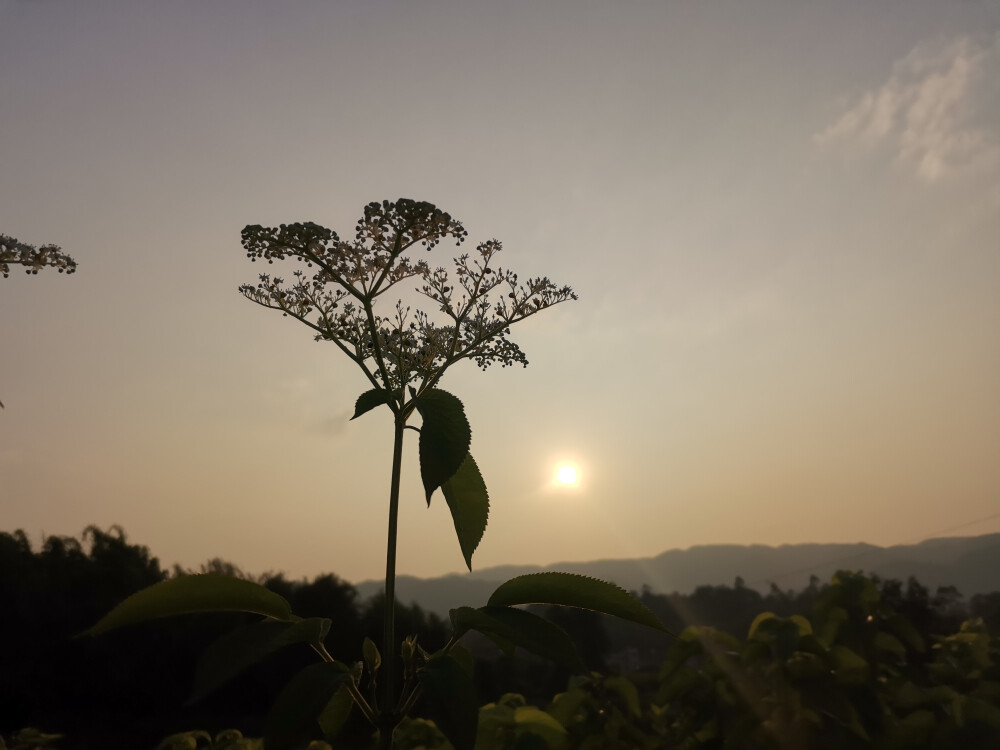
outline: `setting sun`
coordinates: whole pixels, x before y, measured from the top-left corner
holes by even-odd
[[[578,471],[574,466],[566,464],[559,467],[557,471],[556,477],[559,484],[569,486],[577,484],[578,480]]]

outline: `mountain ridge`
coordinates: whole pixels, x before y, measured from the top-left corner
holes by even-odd
[[[429,579],[397,574],[396,589],[398,600],[419,605],[446,618],[449,609],[459,606],[482,606],[499,583],[518,575],[548,571],[575,573],[613,582],[627,590],[637,591],[648,586],[655,594],[688,593],[702,585],[732,585],[739,576],[747,586],[765,592],[774,584],[783,590],[804,588],[813,574],[825,583],[840,569],[862,570],[885,578],[908,579],[911,575],[933,592],[940,586],[955,586],[965,597],[1000,590],[1000,533],[969,537],[938,537],[916,543],[882,547],[866,543],[810,543],[778,545],[697,545],[684,549],[667,550],[655,556],[642,558],[616,558],[579,562],[564,562],[547,565],[499,565],[463,574],[453,573]],[[354,584],[362,599],[380,593],[384,583],[379,580],[369,580]]]

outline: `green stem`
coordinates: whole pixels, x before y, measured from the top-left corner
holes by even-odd
[[[393,710],[395,704],[396,650],[395,623],[395,589],[397,530],[403,442],[406,418],[406,414],[401,410],[395,414],[393,457],[390,492],[390,499],[386,566],[382,653],[383,697],[379,723],[380,737],[380,747],[387,749],[391,747],[391,739],[396,720]]]

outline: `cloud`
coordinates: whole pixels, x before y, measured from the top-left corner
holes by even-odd
[[[888,81],[877,90],[868,91],[851,103],[835,122],[814,137],[821,146],[852,145],[870,149],[887,149],[898,163],[914,170],[922,181],[932,183],[956,174],[988,172],[1000,166],[1000,54],[1000,35],[999,31],[991,40],[964,36],[941,43],[919,45],[894,65]]]

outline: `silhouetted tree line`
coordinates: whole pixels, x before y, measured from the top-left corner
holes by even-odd
[[[31,725],[65,735],[58,747],[101,750],[153,748],[164,736],[196,727],[214,731],[236,726],[259,737],[264,716],[280,690],[298,670],[316,660],[310,649],[291,647],[200,702],[187,704],[199,656],[213,640],[256,618],[238,613],[180,616],[126,628],[95,638],[77,636],[129,595],[173,575],[213,572],[255,580],[288,599],[297,615],[328,617],[333,623],[326,643],[329,650],[346,662],[360,660],[363,637],[377,638],[381,630],[384,596],[359,603],[354,587],[329,573],[311,581],[290,581],[281,574],[248,575],[232,564],[215,559],[193,572],[175,567],[169,575],[146,547],[130,544],[120,526],[104,531],[91,525],[80,538],[49,536],[35,552],[23,531],[0,534],[0,736]],[[418,634],[420,643],[433,650],[443,646],[450,632],[441,618],[414,605],[397,607],[398,632]],[[353,731],[371,732],[360,720]]]
[[[249,735],[260,735],[267,709],[291,675],[316,659],[307,648],[290,648],[198,703],[187,704],[199,655],[213,640],[256,618],[236,613],[177,617],[119,630],[98,638],[75,638],[131,593],[171,576],[210,572],[255,580],[288,599],[296,614],[331,618],[327,648],[344,662],[358,661],[364,636],[377,640],[382,626],[383,596],[360,602],[354,587],[329,573],[311,580],[291,581],[280,574],[251,575],[217,558],[192,571],[176,567],[168,574],[146,547],[129,544],[120,526],[106,531],[90,526],[79,539],[49,536],[35,552],[23,531],[0,535],[0,736],[29,725],[65,734],[60,748],[151,748],[165,735],[196,728],[214,731],[236,726]],[[676,634],[689,625],[708,625],[743,639],[758,613],[769,611],[780,617],[807,614],[827,587],[815,579],[802,592],[784,591],[775,586],[763,595],[737,578],[733,586],[702,586],[689,595],[659,595],[646,589],[636,594]],[[552,607],[542,612],[572,635],[590,670],[630,673],[641,691],[646,673],[651,690],[671,640],[661,634],[586,611]],[[1000,628],[1000,593],[973,596],[967,604],[953,587],[939,588],[934,594],[912,578],[905,584],[895,580],[877,581],[882,598],[924,634],[951,634],[969,617],[981,617],[993,632]],[[540,702],[565,689],[569,671],[522,652],[510,659],[484,640],[467,645],[481,658],[475,674],[480,698],[485,703],[513,691]],[[432,650],[442,646],[450,630],[440,617],[414,605],[398,607],[397,632],[418,634],[420,644]],[[360,721],[346,732],[368,733],[367,727]]]

